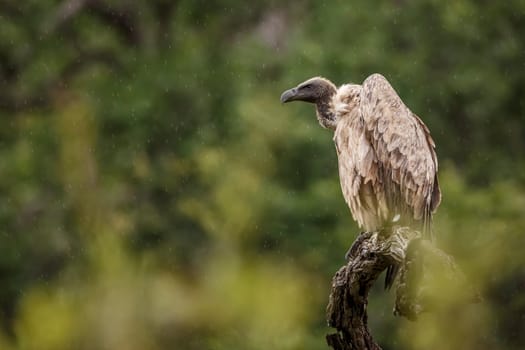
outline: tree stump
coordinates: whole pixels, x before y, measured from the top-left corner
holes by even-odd
[[[434,246],[429,241],[421,239],[421,233],[406,227],[395,226],[387,230],[361,233],[347,253],[347,263],[338,270],[333,278],[327,311],[327,320],[330,327],[335,328],[337,332],[326,336],[327,344],[335,350],[358,350],[367,349],[376,350],[381,348],[373,339],[368,328],[367,307],[369,290],[382,271],[392,264],[398,264],[399,268],[396,292],[396,303],[393,313],[415,321],[422,312],[430,311],[439,302],[432,290],[433,283],[444,279],[466,293],[468,298],[479,301],[477,293],[467,284],[464,276],[455,264],[454,259]]]

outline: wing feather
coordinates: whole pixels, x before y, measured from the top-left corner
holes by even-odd
[[[360,109],[360,113],[363,119],[371,147],[375,150],[375,155],[382,170],[385,182],[393,182],[386,185],[388,189],[378,187],[375,191],[384,193],[391,209],[412,212],[414,220],[428,220],[439,204],[441,197],[437,180],[437,172],[438,166],[434,143],[426,126],[421,120],[406,107],[388,81],[382,76],[377,73],[364,80]],[[370,168],[361,166],[365,172]]]
[[[356,117],[357,113],[354,117],[348,116],[342,119],[338,125],[335,132],[334,139],[338,156],[339,171],[341,186],[345,200],[349,206],[354,219],[358,222],[359,226],[367,230],[377,229],[382,221],[378,199],[374,192],[374,185],[378,180],[378,172],[377,161],[374,150],[366,135],[366,130],[362,119]]]

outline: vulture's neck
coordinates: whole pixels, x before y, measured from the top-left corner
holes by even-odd
[[[335,130],[337,122],[335,111],[332,100],[333,95],[335,95],[335,90],[333,94],[325,97],[316,102],[316,109],[317,117],[319,122],[323,127],[328,129]]]

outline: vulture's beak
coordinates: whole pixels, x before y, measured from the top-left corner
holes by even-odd
[[[283,92],[280,98],[281,103],[284,103],[289,102],[295,100],[296,94],[297,94],[297,90],[296,88],[292,88]]]

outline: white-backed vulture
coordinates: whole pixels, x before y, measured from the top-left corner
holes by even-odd
[[[323,127],[334,130],[334,140],[338,157],[340,182],[345,200],[359,226],[366,231],[376,231],[396,224],[412,226],[416,229],[423,229],[427,237],[431,235],[431,219],[441,200],[441,194],[437,177],[438,163],[435,151],[435,145],[425,124],[402,101],[388,81],[381,74],[374,74],[365,79],[362,85],[346,84],[338,88],[329,80],[319,77],[312,78],[281,94],[281,102],[302,101],[315,103],[318,121]],[[395,276],[395,270],[389,269],[385,286],[390,287]]]

